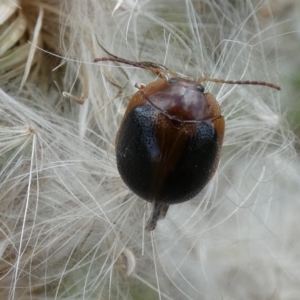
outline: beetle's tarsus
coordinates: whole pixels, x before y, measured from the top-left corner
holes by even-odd
[[[156,227],[158,220],[164,219],[167,213],[169,206],[169,205],[154,202],[153,209],[151,216],[145,228],[145,230],[150,231],[154,230]]]

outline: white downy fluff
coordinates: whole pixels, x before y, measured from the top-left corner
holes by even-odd
[[[60,42],[55,53],[46,57],[50,60],[56,55],[64,62],[64,66],[48,72],[60,78],[61,82],[56,83],[51,75],[48,89],[43,88],[42,84],[28,81],[20,94],[16,96],[19,86],[6,84],[0,91],[0,105],[1,125],[0,131],[1,191],[0,291],[1,299],[231,299],[300,299],[299,243],[300,227],[299,184],[300,178],[298,158],[294,147],[294,135],[289,131],[283,108],[289,98],[277,66],[277,23],[270,18],[262,22],[261,11],[270,9],[265,1],[211,1],[160,1],[118,1],[58,1],[56,8],[60,13]],[[130,95],[135,92],[134,84],[148,83],[156,79],[151,72],[108,62],[93,64],[94,58],[106,56],[99,43],[117,56],[132,60],[151,61],[168,66],[172,70],[197,78],[203,76],[233,80],[259,80],[281,85],[281,92],[261,86],[204,83],[205,89],[216,96],[226,120],[226,132],[220,165],[214,178],[202,192],[193,200],[170,207],[166,219],[159,221],[156,230],[150,233],[143,230],[152,207],[128,190],[120,178],[116,166],[114,151],[114,139]],[[82,106],[62,96],[63,91],[82,99]],[[44,11],[50,8],[40,4]],[[48,6],[53,3],[44,1]]]

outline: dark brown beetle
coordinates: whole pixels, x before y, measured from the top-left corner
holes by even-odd
[[[95,59],[95,62],[108,61],[122,63],[148,70],[159,76],[157,80],[146,85],[137,86],[139,90],[132,96],[122,120],[116,139],[116,155],[118,170],[125,184],[138,196],[154,204],[152,215],[145,229],[150,231],[155,229],[158,220],[166,215],[169,205],[184,202],[196,196],[212,178],[218,166],[223,141],[225,126],[225,122],[218,103],[213,95],[205,92],[201,82],[210,81],[219,83],[263,85],[280,90],[278,86],[270,83],[253,81],[229,81],[203,77],[197,81],[169,70],[164,66],[149,62],[134,62],[117,57],[106,51],[111,57]]]

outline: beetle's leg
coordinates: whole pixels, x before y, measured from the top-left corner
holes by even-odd
[[[151,216],[145,228],[145,230],[150,231],[154,230],[157,224],[158,220],[163,219],[164,219],[167,213],[169,206],[170,205],[154,202],[153,209]]]
[[[144,84],[140,84],[139,86],[136,82],[135,87],[140,90],[141,90],[145,88],[147,86]]]
[[[67,98],[72,100],[78,104],[82,105],[84,103],[88,96],[89,90],[89,80],[87,70],[84,64],[81,66],[82,72],[82,80],[81,78],[82,84],[82,91],[80,97],[74,95],[68,92],[62,92],[62,95]]]

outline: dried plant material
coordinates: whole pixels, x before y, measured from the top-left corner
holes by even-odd
[[[274,20],[271,14],[264,18],[262,10],[273,11],[267,0],[223,1],[203,0],[199,1],[165,0],[141,1],[22,0],[1,2],[0,33],[2,54],[0,58],[0,256],[0,299],[40,300],[85,299],[151,300],[156,299],[300,299],[298,267],[300,246],[296,239],[300,235],[299,204],[300,165],[295,145],[296,138],[287,123],[285,110],[291,95],[284,81],[285,74],[279,66],[288,57],[293,57],[291,65],[296,66],[295,56],[284,53],[285,48],[298,41],[295,20]],[[185,203],[172,206],[153,232],[144,232],[146,217],[151,208],[124,185],[117,170],[115,156],[115,137],[131,95],[140,87],[156,80],[154,75],[131,66],[102,61],[96,64],[94,58],[106,56],[96,39],[111,53],[131,61],[152,62],[193,78],[201,77],[272,82],[283,89],[279,92],[263,87],[235,86],[212,82],[203,82],[205,90],[214,94],[226,119],[223,151],[216,175],[199,196]],[[289,36],[293,37],[291,42],[281,41]],[[18,25],[24,20],[25,30]],[[64,92],[71,98],[62,98]]]
[[[23,77],[21,82],[20,89],[20,91],[23,87],[28,77],[30,70],[34,57],[35,52],[39,46],[39,42],[38,41],[40,38],[42,23],[44,14],[44,10],[41,8],[40,8],[36,24],[35,29],[34,27],[33,38],[31,44],[30,50],[28,56],[28,57],[25,68]]]
[[[16,11],[19,7],[18,2],[18,0],[14,1],[7,0],[3,0],[0,4],[0,26],[8,20]]]
[[[51,58],[39,49],[44,49],[53,53],[60,53],[59,38],[59,26],[58,22],[59,18],[64,18],[63,14],[57,6],[39,0],[22,0],[18,5],[12,1],[6,1],[1,4],[0,8],[3,12],[0,28],[0,80],[4,85],[5,89],[9,90],[14,86],[19,85],[19,92],[23,89],[26,82],[35,83],[39,82],[40,85],[46,87],[40,82],[44,81],[49,86],[53,85],[53,78],[57,75],[48,70],[57,65],[58,60]],[[55,82],[60,82],[57,78]]]
[[[6,51],[15,45],[23,36],[26,30],[27,23],[25,18],[21,12],[10,24],[3,32],[0,36],[0,56],[2,56],[5,51]]]

